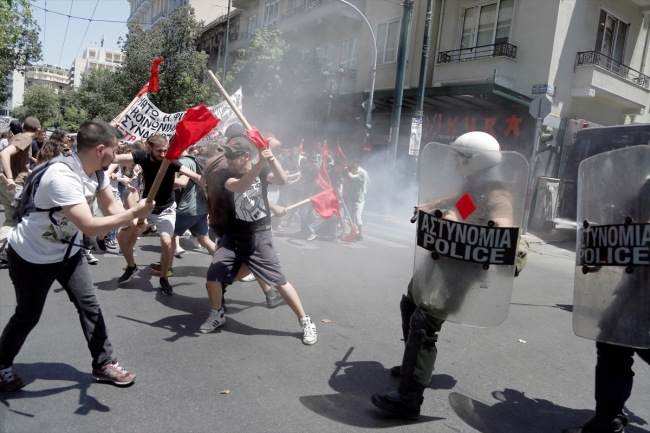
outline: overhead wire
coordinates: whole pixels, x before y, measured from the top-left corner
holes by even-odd
[[[70,16],[68,16],[68,20],[66,26],[65,35],[64,33],[64,38],[61,49],[60,54],[60,56],[57,64],[60,65],[61,63],[61,59],[62,55],[65,45],[65,40],[66,42],[68,27],[69,29]],[[74,0],[71,0],[70,12],[68,13],[71,13],[73,6]]]
[[[98,5],[99,4],[99,0],[97,0],[96,4],[90,19],[89,19],[87,27],[82,38],[77,52],[75,56],[75,60],[77,58],[80,50],[82,46],[86,36],[88,30],[93,18]]]
[[[111,20],[93,19],[75,16],[70,15],[40,7],[32,3],[32,7],[45,11],[46,13],[50,13],[70,18],[75,19],[95,22],[99,22],[118,23],[128,24],[130,22],[126,21],[116,20]],[[142,24],[149,25],[153,23],[139,23]]]

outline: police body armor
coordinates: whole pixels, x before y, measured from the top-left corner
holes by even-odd
[[[507,318],[516,268],[515,264],[519,235],[524,213],[525,195],[529,169],[526,159],[520,153],[457,148],[446,144],[429,143],[422,152],[420,185],[417,215],[417,240],[412,294],[416,305],[432,316],[456,323],[481,327],[495,327]]]
[[[584,160],[579,166],[577,220],[579,224],[576,247],[576,263],[574,285],[573,329],[576,335],[598,341],[636,348],[650,348],[650,146],[636,146],[603,153]]]

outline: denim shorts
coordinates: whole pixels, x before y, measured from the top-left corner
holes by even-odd
[[[218,248],[207,271],[207,280],[225,283],[233,283],[242,263],[247,264],[253,274],[270,286],[277,286],[287,284],[286,278],[283,272],[274,246],[271,230],[257,233],[257,243],[255,251],[252,255],[243,255],[235,253],[233,240],[227,233],[222,237],[219,242]]]
[[[181,236],[188,230],[195,236],[204,236],[208,235],[208,229],[207,214],[194,216],[190,215],[178,215],[177,213],[175,224],[174,235]]]

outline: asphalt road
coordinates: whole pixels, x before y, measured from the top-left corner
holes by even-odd
[[[369,214],[363,243],[343,245],[316,240],[311,243],[291,236],[295,227],[275,236],[284,271],[297,290],[307,311],[318,327],[318,344],[303,346],[299,322],[286,305],[269,311],[257,283],[237,283],[227,291],[228,323],[210,335],[197,332],[210,311],[203,283],[210,256],[192,250],[175,262],[172,284],[177,294],[169,298],[158,293],[158,278],[146,268],[159,257],[158,238],[145,237],[137,244],[136,261],[143,270],[129,285],[118,289],[115,284],[125,265],[121,257],[113,253],[98,256],[100,264],[91,269],[116,355],[125,367],[137,373],[136,383],[127,389],[91,382],[91,359],[73,306],[57,283],[50,292],[42,319],[17,357],[14,368],[28,385],[18,393],[0,393],[0,432],[262,432],[322,432],[385,429],[413,432],[545,433],[580,424],[593,415],[594,342],[575,337],[571,323],[574,255],[571,244],[533,245],[526,270],[517,278],[508,320],[494,329],[480,329],[446,323],[440,335],[437,368],[426,392],[420,422],[406,422],[381,416],[368,399],[373,393],[393,390],[398,385],[387,370],[401,361],[402,352],[399,301],[412,273],[413,229],[408,223]],[[647,432],[650,419],[650,367],[636,357],[634,391],[626,406],[631,423],[627,433]],[[0,271],[0,327],[4,328],[15,306],[14,290],[6,271]]]

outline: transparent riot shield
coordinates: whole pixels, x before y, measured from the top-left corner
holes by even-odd
[[[481,327],[495,327],[507,318],[514,279],[519,232],[523,219],[528,175],[529,171],[526,159],[520,153],[461,149],[445,144],[429,143],[422,152],[417,219],[417,235],[412,292],[416,304],[432,316],[456,323]]]
[[[593,340],[637,348],[650,348],[650,146],[637,146],[600,154],[583,161],[579,166],[577,220],[579,226],[576,245],[576,264],[574,286],[573,328],[576,335]]]

